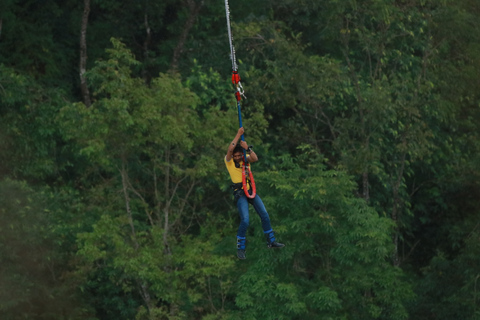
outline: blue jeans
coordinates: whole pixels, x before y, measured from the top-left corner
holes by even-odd
[[[240,224],[237,233],[237,238],[245,238],[246,234],[249,224],[249,200],[260,217],[261,218],[262,228],[264,232],[270,231],[272,230],[270,221],[269,216],[263,203],[260,197],[257,194],[254,199],[248,199],[244,194],[238,199],[237,204],[237,208],[239,213],[240,219]]]

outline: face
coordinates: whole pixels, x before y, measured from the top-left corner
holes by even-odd
[[[233,158],[235,162],[241,162],[243,157],[243,153],[241,152],[237,152],[233,154]]]

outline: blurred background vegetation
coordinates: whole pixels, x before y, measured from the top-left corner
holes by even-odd
[[[101,0],[2,0],[0,7],[0,309],[3,319],[394,319],[480,319],[480,184],[480,22],[480,2],[472,0],[389,0],[245,1],[229,3],[240,74],[248,99],[241,102],[247,141],[254,145],[260,160],[253,168],[258,190],[266,205],[279,240],[287,245],[283,250],[267,250],[258,218],[251,209],[246,261],[236,260],[235,235],[239,220],[229,190],[230,181],[222,160],[237,129],[236,104],[230,80],[231,66],[223,2],[207,0],[123,1]]]

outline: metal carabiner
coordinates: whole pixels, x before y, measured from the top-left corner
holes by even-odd
[[[235,87],[236,91],[235,94],[237,101],[240,101],[242,96],[246,99],[247,99],[244,93],[244,91],[243,87],[241,83],[241,79],[239,73],[238,75],[238,71],[234,70],[233,72],[232,70],[232,82]]]
[[[239,81],[236,87],[237,88],[237,92],[242,96],[245,98],[243,99],[247,99],[244,93],[244,91],[243,86],[242,86],[240,81]]]

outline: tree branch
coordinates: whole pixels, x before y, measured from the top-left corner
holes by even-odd
[[[84,10],[82,18],[81,28],[80,45],[80,60],[79,64],[80,78],[80,85],[84,104],[85,104],[87,108],[91,106],[91,102],[90,95],[85,75],[86,71],[87,57],[87,48],[86,35],[88,23],[88,19],[90,10],[90,0],[84,0]]]
[[[151,41],[151,30],[148,19],[148,0],[147,0],[145,5],[144,22],[146,33],[146,37],[143,44],[144,65],[143,70],[142,72],[145,83],[149,84],[151,80],[151,77],[149,73],[147,68],[149,60],[149,48]]]
[[[198,4],[193,0],[185,0],[185,4],[189,9],[190,13],[185,24],[181,35],[173,54],[170,70],[173,73],[177,71],[178,67],[178,62],[183,51],[185,46],[185,43],[191,28],[192,28],[202,6],[203,6],[204,2],[203,0]]]
[[[129,179],[127,179],[128,186],[133,193],[139,198],[141,199],[145,207],[145,212],[150,222],[151,226],[155,225],[152,219],[152,218],[147,209],[148,207],[148,205],[146,201],[142,195],[133,187]]]
[[[127,179],[127,173],[125,167],[125,161],[126,160],[122,159],[122,167],[120,171],[119,169],[122,179],[122,189],[124,194],[125,204],[129,222],[131,229],[133,240],[134,240],[135,250],[138,250],[139,246],[139,245],[136,239],[136,235],[131,208],[130,205],[130,198],[128,194]]]

